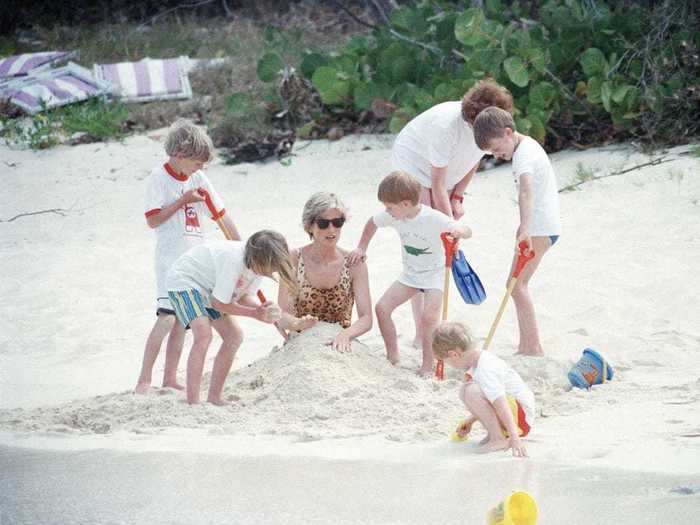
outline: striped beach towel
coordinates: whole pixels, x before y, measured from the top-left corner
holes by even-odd
[[[0,79],[5,79],[13,77],[24,76],[28,75],[29,73],[48,66],[52,63],[61,60],[66,59],[74,53],[71,52],[53,51],[51,52],[29,53],[0,58]]]
[[[109,88],[107,84],[94,78],[90,71],[72,62],[64,67],[34,71],[31,75],[14,79],[0,85],[0,98],[9,99],[11,103],[20,107],[30,114],[40,112],[44,106],[48,109],[85,100],[91,97],[99,96],[107,93]]]
[[[111,94],[125,102],[142,102],[155,100],[178,99],[186,99],[192,96],[191,88],[187,74],[189,67],[189,59],[185,57],[168,59],[154,59],[146,58],[137,62],[127,62],[108,64],[95,64],[93,69],[96,77],[111,84]]]

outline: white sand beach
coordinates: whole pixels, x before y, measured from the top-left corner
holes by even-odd
[[[461,377],[452,370],[442,382],[417,378],[419,352],[410,347],[413,332],[410,308],[402,307],[395,316],[403,345],[401,366],[388,365],[377,326],[343,355],[325,345],[336,328],[321,324],[298,336],[285,347],[274,327],[243,318],[245,338],[223,393],[230,406],[187,406],[182,392],[154,387],[146,397],[132,394],[154,312],[153,235],[143,219],[144,180],[151,168],[164,160],[162,131],[128,138],[122,143],[92,144],[33,152],[0,146],[4,188],[0,195],[0,318],[5,320],[0,343],[0,523],[485,523],[486,511],[515,490],[527,490],[539,504],[541,524],[691,523],[700,505],[700,187],[700,160],[682,146],[647,156],[628,145],[558,153],[550,156],[562,188],[586,170],[597,177],[663,159],[620,175],[584,183],[577,190],[560,194],[564,232],[533,278],[532,289],[546,358],[516,357],[517,325],[512,302],[500,324],[491,350],[511,363],[536,393],[537,418],[525,444],[531,457],[517,460],[507,452],[482,456],[473,451],[483,432],[479,426],[466,443],[452,443],[448,436],[465,413],[457,396]],[[244,236],[264,227],[281,231],[295,248],[308,240],[300,224],[303,204],[315,190],[336,191],[351,209],[339,246],[353,248],[368,217],[380,208],[375,186],[390,169],[391,136],[351,136],[336,142],[297,143],[291,162],[228,166],[216,162],[206,171]],[[450,290],[449,319],[466,321],[483,340],[504,292],[518,217],[510,164],[477,173],[465,197],[466,220],[475,236],[460,246],[485,285],[488,299],[480,306],[464,305],[454,287]],[[393,231],[379,230],[367,253],[373,304],[401,271],[399,244]],[[571,389],[565,375],[587,346],[597,349],[614,367],[614,380],[589,391]],[[154,371],[154,386],[162,379],[162,354]],[[267,298],[277,296],[273,281],[264,282]],[[212,222],[206,236],[222,238]],[[182,380],[190,338],[180,363]]]

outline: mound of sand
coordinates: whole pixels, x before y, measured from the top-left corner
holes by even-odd
[[[228,406],[217,407],[206,404],[191,407],[186,404],[183,393],[168,389],[153,389],[147,397],[125,392],[76,401],[53,407],[0,411],[0,428],[24,431],[95,433],[109,433],[120,431],[155,433],[169,427],[204,428],[218,434],[271,434],[288,435],[307,440],[380,434],[397,441],[421,441],[443,436],[465,415],[457,396],[461,377],[456,371],[449,371],[447,380],[439,382],[419,378],[412,369],[390,366],[381,353],[355,341],[349,354],[336,352],[327,345],[340,328],[336,325],[321,323],[295,337],[282,347],[275,347],[268,356],[230,374],[224,393]],[[540,399],[565,391],[567,366],[550,358],[534,359],[513,357],[511,362],[533,388]],[[205,377],[203,389],[208,388],[208,377]]]

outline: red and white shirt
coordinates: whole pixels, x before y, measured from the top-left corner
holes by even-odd
[[[203,243],[202,221],[204,217],[212,217],[204,202],[195,202],[183,206],[166,221],[155,228],[156,241],[155,262],[158,298],[165,297],[164,305],[167,304],[167,290],[165,286],[165,278],[168,270],[174,261],[189,249]],[[147,181],[145,204],[145,217],[150,217],[177,200],[186,192],[192,189],[204,188],[210,195],[220,217],[225,210],[222,200],[204,173],[200,169],[188,177],[176,171],[166,162],[152,171]]]

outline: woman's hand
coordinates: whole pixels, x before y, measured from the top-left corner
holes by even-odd
[[[348,265],[351,267],[366,261],[366,255],[365,251],[359,248],[357,248],[350,252],[347,257]]]
[[[347,334],[346,330],[341,330],[336,336],[330,344],[334,350],[342,353],[351,352],[351,347],[350,338]]]

